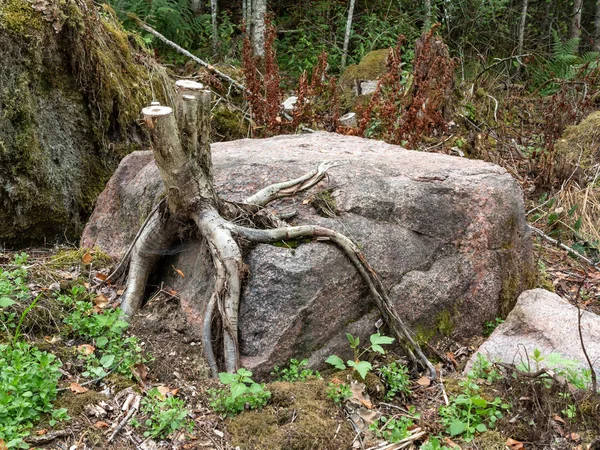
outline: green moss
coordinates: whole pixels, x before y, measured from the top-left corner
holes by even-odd
[[[142,108],[155,98],[163,102],[170,95],[171,83],[163,68],[152,61],[149,53],[140,43],[139,37],[126,32],[121,28],[111,8],[105,5],[99,9],[89,0],[74,1],[52,0],[46,6],[61,23],[59,31],[26,1],[20,0],[0,0],[0,58],[3,62],[3,69],[0,73],[0,220],[0,241],[10,246],[30,245],[67,238],[76,239],[97,198],[120,159],[130,152],[140,148],[136,122]]]
[[[5,0],[4,6],[0,5],[0,28],[3,28],[13,33],[23,36],[28,36],[37,32],[44,26],[43,20],[40,14],[35,11],[30,3],[22,0]]]
[[[497,431],[488,431],[483,433],[476,436],[474,442],[480,448],[488,450],[504,450],[505,448],[506,437],[503,437],[501,433]]]
[[[313,198],[311,202],[313,206],[322,217],[332,218],[338,216],[338,211],[336,201],[333,197],[331,190],[323,190],[316,194]]]
[[[342,75],[339,83],[342,88],[349,88],[353,86],[357,80],[376,80],[386,73],[387,69],[386,65],[389,49],[381,49],[367,53],[363,58],[358,65],[349,66]]]
[[[594,167],[600,157],[600,112],[598,111],[588,115],[579,125],[567,127],[561,138],[555,144],[555,156],[554,175],[558,177],[558,181],[563,181],[572,176],[575,168],[579,171]]]
[[[437,331],[446,337],[450,337],[454,328],[454,324],[451,316],[448,311],[442,311],[437,318]]]
[[[226,105],[219,105],[213,112],[211,123],[212,129],[213,141],[229,141],[244,138],[248,136],[248,123],[241,111],[234,110]]]
[[[97,269],[110,267],[115,261],[108,255],[98,248],[91,249],[83,248],[78,249],[61,249],[52,257],[48,263],[48,265],[52,267],[65,269],[74,266],[83,264],[83,257],[88,254],[92,256],[92,264]]]
[[[430,327],[418,326],[415,336],[416,341],[420,344],[425,344],[431,341],[434,337],[439,336],[449,337],[451,336],[455,326],[453,317],[451,311],[445,310],[439,313],[436,318],[434,327]]]
[[[298,248],[301,244],[313,242],[311,238],[299,238],[297,239],[293,239],[277,241],[271,244],[274,246],[282,248],[294,249]]]
[[[81,394],[76,394],[70,391],[66,391],[58,397],[54,405],[56,409],[61,408],[67,408],[69,415],[73,417],[82,414],[86,405],[91,404],[96,404],[102,401],[106,401],[107,397],[93,390],[89,390]]]
[[[322,380],[310,380],[306,382],[293,383],[279,382],[269,384],[268,388],[272,394],[271,403],[261,411],[247,411],[230,420],[227,427],[232,437],[233,444],[243,449],[264,450],[307,450],[311,449],[332,450],[351,447],[353,434],[345,420],[340,416],[340,410],[325,396],[326,383]]]

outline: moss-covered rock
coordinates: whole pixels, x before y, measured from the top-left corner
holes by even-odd
[[[346,69],[340,78],[339,84],[342,89],[350,89],[354,87],[357,82],[369,80],[376,80],[386,73],[387,69],[386,67],[388,54],[390,49],[386,48],[370,52],[365,55],[358,65],[351,65]]]
[[[43,4],[17,0],[0,0],[0,140],[0,242],[11,247],[77,237],[95,201],[121,157],[138,147],[140,139],[135,122],[142,107],[153,98],[152,92],[163,98],[165,74],[151,59],[134,35],[124,32],[109,7],[97,9],[90,0],[55,0]]]
[[[555,158],[554,175],[561,183],[571,177],[578,179],[584,178],[586,170],[594,167],[600,160],[600,110],[589,115],[579,125],[567,127],[561,138],[555,144]]]

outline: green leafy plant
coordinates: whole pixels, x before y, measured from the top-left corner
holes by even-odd
[[[23,342],[16,342],[12,345],[0,344],[0,410],[0,439],[4,440],[8,448],[28,448],[22,438],[29,434],[28,430],[37,422],[43,413],[51,413],[54,421],[68,418],[65,410],[58,410],[52,414],[53,403],[56,397],[57,389],[57,383],[61,375],[60,369],[61,364],[54,355],[41,351],[35,347]]]
[[[359,347],[360,343],[360,338],[347,333],[347,337],[350,344],[350,348],[353,349],[354,355],[353,360],[348,360],[346,364],[344,363],[342,359],[335,355],[331,355],[325,362],[340,370],[344,370],[348,367],[350,367],[354,370],[364,379],[369,371],[372,369],[372,365],[369,361],[365,361],[360,359],[364,354],[370,351],[385,355],[385,350],[380,346],[384,345],[388,345],[394,342],[394,338],[382,335],[377,333],[370,336],[370,345],[361,351]]]
[[[346,399],[352,397],[352,392],[350,386],[344,383],[336,383],[330,382],[327,387],[326,392],[327,396],[332,400],[340,407]]]
[[[386,400],[392,400],[396,395],[404,396],[410,394],[410,381],[408,373],[408,368],[405,366],[396,362],[393,362],[388,365],[381,367],[380,370],[381,377],[387,389],[385,397]]]
[[[484,327],[484,336],[490,336],[497,327],[501,324],[505,322],[505,320],[501,318],[497,317],[493,321],[489,321],[485,322]]]
[[[447,446],[446,446],[441,443],[441,439],[436,437],[431,437],[427,442],[422,445],[421,444],[420,450],[453,450],[453,449]],[[459,448],[457,447],[452,447],[455,448]]]
[[[144,437],[154,438],[158,437],[165,438],[172,434],[175,431],[182,429],[191,430],[193,427],[193,423],[189,418],[189,412],[185,407],[185,401],[172,395],[163,395],[156,387],[148,391],[147,396],[142,399],[140,407],[141,412],[147,417],[144,423],[146,430],[144,433]],[[135,426],[142,426],[139,422],[135,421]]]
[[[27,261],[28,255],[23,253],[14,256],[12,264],[14,268],[10,270],[0,268],[0,321],[8,337],[13,335],[13,340],[16,341],[13,331],[17,326],[17,314],[14,309],[14,305],[21,304],[28,300],[31,295],[27,283],[27,278],[28,274],[25,265]]]
[[[308,378],[313,377],[320,378],[320,375],[318,371],[314,371],[306,368],[308,364],[308,359],[304,359],[301,361],[294,359],[290,359],[290,363],[288,367],[282,368],[275,366],[273,372],[270,373],[276,380],[281,381],[293,382],[300,381],[306,381]]]
[[[138,340],[135,336],[124,337],[123,335],[128,326],[127,322],[121,320],[121,310],[108,308],[97,312],[92,303],[84,296],[85,288],[78,286],[71,289],[71,295],[60,295],[58,299],[64,304],[72,307],[70,314],[64,319],[64,323],[68,326],[71,333],[94,343],[95,351],[90,354],[80,354],[80,358],[85,360],[86,364],[85,371],[81,374],[86,377],[99,377],[104,376],[110,371],[115,371],[122,374],[128,374],[132,366],[144,360]]]
[[[497,420],[503,417],[503,410],[509,409],[509,405],[502,402],[501,398],[497,397],[491,402],[477,393],[479,386],[471,381],[467,381],[460,384],[465,388],[465,392],[450,399],[449,405],[440,407],[441,422],[447,428],[447,432],[452,436],[462,436],[466,442],[470,442],[476,433],[480,433],[494,428]]]
[[[542,368],[548,368],[553,370],[556,374],[565,378],[570,383],[579,389],[586,389],[590,387],[591,383],[591,369],[582,368],[579,362],[569,359],[558,353],[554,352],[544,356],[537,347],[533,352],[529,359],[535,364],[533,366],[530,361],[521,362],[517,365],[517,369],[528,372],[538,371]],[[543,375],[539,378],[549,387],[552,383],[552,378],[548,375]]]
[[[503,376],[493,363],[488,360],[484,354],[478,353],[475,361],[473,365],[471,370],[468,375],[468,378],[472,380],[484,380],[489,383],[493,383],[500,380]]]
[[[252,380],[252,372],[241,367],[236,373],[219,373],[219,378],[222,383],[230,387],[227,389],[209,389],[207,392],[209,396],[209,403],[215,412],[224,416],[233,416],[247,409],[260,409],[266,404],[271,396],[270,391],[266,390],[264,384],[259,384]]]
[[[411,418],[403,416],[396,416],[389,418],[382,416],[371,424],[369,428],[376,436],[387,440],[392,443],[398,442],[410,435],[409,430],[414,424],[413,420]]]

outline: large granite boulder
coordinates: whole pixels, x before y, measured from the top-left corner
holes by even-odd
[[[485,162],[407,150],[377,141],[322,132],[309,135],[282,136],[260,140],[245,140],[213,144],[215,182],[222,197],[236,201],[271,183],[297,177],[326,160],[340,161],[325,180],[310,191],[269,206],[274,210],[297,209],[296,223],[325,225],[346,234],[359,244],[382,279],[399,314],[404,317],[421,340],[440,333],[460,338],[481,333],[485,322],[510,311],[519,293],[529,285],[534,273],[520,187],[504,169]],[[240,307],[240,341],[245,365],[264,371],[293,357],[311,356],[315,363],[334,353],[347,351],[346,332],[365,337],[374,332],[378,314],[365,285],[347,258],[331,244],[315,242],[254,246],[244,259],[249,267]],[[164,189],[150,152],[136,152],[125,158],[104,191],[85,230],[81,244],[89,247],[98,246],[115,257],[121,256]],[[168,257],[161,275],[170,287],[180,292],[185,309],[195,302],[204,303],[210,295],[212,266],[200,241],[174,249],[180,253]],[[322,210],[337,210],[337,216],[326,217]],[[180,269],[186,276],[182,279],[172,268]],[[328,207],[315,208],[324,202]]]
[[[583,352],[579,333],[577,308],[556,294],[542,289],[535,289],[522,292],[514,308],[505,320],[479,348],[469,361],[465,369],[468,373],[480,352],[491,361],[500,361],[530,367],[532,371],[538,370],[532,358],[535,348],[546,358],[540,365],[551,368],[561,366],[571,368],[572,364],[568,360],[575,362],[581,368],[589,369],[589,365]],[[586,311],[582,311],[581,324],[582,335],[587,352],[595,366],[595,370],[600,377],[600,366],[596,363],[600,357],[600,316]],[[554,357],[557,353],[561,357]]]

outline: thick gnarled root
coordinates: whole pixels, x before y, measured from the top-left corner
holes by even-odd
[[[161,254],[169,248],[177,235],[177,228],[172,220],[164,217],[157,213],[151,215],[145,225],[141,230],[131,250],[128,278],[126,288],[121,301],[121,308],[126,319],[130,319],[141,307],[143,296],[148,279],[156,263],[159,259]]]
[[[376,272],[368,263],[364,255],[352,241],[344,235],[333,230],[318,226],[294,226],[265,230],[255,229],[233,225],[232,232],[241,237],[255,243],[267,243],[303,237],[310,237],[323,241],[331,241],[339,247],[353,263],[362,277],[366,282],[377,305],[387,323],[400,342],[406,342],[409,346],[409,350],[414,350],[423,365],[429,372],[432,379],[436,379],[436,372],[434,367],[425,355],[419,345],[413,338],[409,330],[395,311],[384,287]]]
[[[179,92],[175,111],[170,107],[154,105],[143,110],[144,119],[150,133],[153,153],[168,195],[162,208],[157,206],[140,231],[130,249],[130,268],[126,291],[121,304],[125,317],[129,318],[140,308],[146,284],[151,271],[161,254],[169,248],[183,223],[194,222],[201,237],[206,240],[216,272],[215,288],[205,308],[201,332],[207,361],[214,377],[219,370],[212,344],[212,320],[218,310],[223,330],[223,358],[226,371],[232,372],[239,369],[238,313],[244,264],[236,237],[254,243],[268,243],[284,239],[308,237],[332,242],[342,249],[355,266],[367,284],[376,303],[394,334],[407,345],[410,354],[412,349],[435,379],[435,370],[395,311],[379,278],[355,244],[345,236],[332,230],[316,226],[288,226],[284,221],[265,210],[264,206],[275,199],[292,196],[319,183],[330,168],[339,164],[325,161],[315,170],[293,180],[268,186],[239,204],[219,199],[214,187],[210,149],[210,92],[197,83],[180,81],[177,85]]]
[[[244,200],[244,203],[251,205],[264,206],[277,199],[296,195],[299,192],[307,190],[319,183],[330,168],[340,165],[340,162],[327,161],[320,164],[317,169],[307,173],[300,177],[292,180],[273,184],[262,189]]]
[[[221,218],[217,211],[210,210],[196,213],[191,214],[202,236],[207,240],[216,271],[215,290],[207,308],[202,331],[205,355],[215,377],[216,363],[212,347],[211,330],[212,322],[210,316],[215,307],[210,304],[216,302],[222,321],[224,330],[223,343],[223,348],[226,371],[235,372],[239,367],[238,320],[239,301],[241,294],[241,276],[243,268],[242,256],[238,245],[231,233],[228,222]]]

